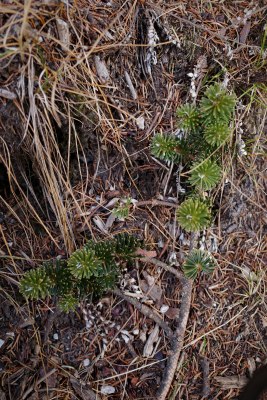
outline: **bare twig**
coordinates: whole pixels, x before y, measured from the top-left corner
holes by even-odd
[[[178,204],[176,203],[159,200],[155,199],[151,199],[151,200],[138,201],[135,205],[135,207],[138,207],[150,205],[153,207],[154,206],[164,206],[176,208],[178,207]]]
[[[169,357],[167,361],[167,365],[165,370],[163,379],[156,396],[157,400],[165,400],[168,393],[174,377],[177,367],[178,362],[183,344],[184,337],[188,319],[190,309],[192,288],[192,280],[184,278],[184,282],[182,287],[181,304],[179,312],[178,320],[178,324],[173,337],[171,344],[171,349],[172,353]]]
[[[169,327],[152,309],[145,305],[141,303],[136,299],[131,297],[124,294],[118,289],[115,289],[111,292],[122,298],[132,305],[145,316],[151,319],[156,323],[162,328],[169,338],[172,338],[173,334],[173,331]]]
[[[154,264],[154,265],[162,268],[167,271],[172,273],[173,274],[182,282],[186,281],[186,279],[184,275],[173,267],[161,261],[154,258],[147,257],[143,257],[139,259],[142,262],[148,262]]]
[[[191,302],[192,288],[193,281],[188,279],[181,274],[173,268],[163,263],[162,267],[174,273],[175,270],[175,275],[179,274],[179,278],[182,282],[181,302],[178,319],[177,326],[171,342],[171,354],[167,361],[167,364],[162,382],[157,392],[156,398],[159,400],[165,400],[171,386],[177,367],[182,347],[190,309]],[[190,251],[192,251],[194,243],[195,235],[196,234],[192,233],[190,243]]]
[[[203,372],[203,381],[202,396],[205,398],[209,396],[210,395],[210,391],[209,374],[209,363],[206,357],[203,357],[201,360],[201,364]]]

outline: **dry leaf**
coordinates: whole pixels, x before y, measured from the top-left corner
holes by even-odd
[[[158,302],[161,300],[162,296],[162,289],[157,285],[150,286],[143,280],[141,280],[140,283],[140,287],[143,292],[153,300],[153,301]]]
[[[149,274],[145,271],[143,271],[143,275],[149,286],[150,287],[154,285],[155,283],[155,278],[151,275]]]
[[[61,46],[63,50],[69,49],[70,45],[70,38],[69,31],[69,27],[67,22],[59,18],[56,18],[56,22],[57,28],[58,33],[61,44]]]
[[[170,307],[167,311],[165,315],[170,319],[176,319],[178,317],[179,313],[179,309],[177,308]]]
[[[154,348],[154,343],[157,342],[158,338],[159,331],[159,327],[160,326],[156,325],[150,334],[146,343],[144,347],[143,353],[143,357],[149,357],[152,355]]]
[[[141,256],[146,257],[153,258],[157,256],[157,255],[156,251],[149,251],[139,248],[138,250],[137,248],[136,254]]]
[[[247,38],[249,34],[251,27],[251,21],[247,21],[243,27],[240,33],[240,40],[239,40],[242,44],[246,43]]]
[[[237,376],[221,377],[219,376],[214,379],[221,385],[223,389],[239,389],[245,386],[245,385],[248,381],[247,377],[245,376],[241,376],[235,375]]]
[[[101,60],[99,56],[95,56],[94,59],[96,70],[97,74],[99,78],[102,83],[107,83],[105,82],[109,81],[110,77],[108,70],[105,63]]]

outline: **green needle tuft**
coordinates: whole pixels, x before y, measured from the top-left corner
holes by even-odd
[[[189,255],[185,261],[183,267],[183,269],[185,276],[191,279],[195,279],[198,273],[202,271],[208,274],[212,273],[216,265],[215,259],[207,252],[201,250],[195,249],[189,254]]]
[[[178,216],[178,220],[180,224],[186,231],[191,232],[195,232],[203,229],[210,225],[211,219],[211,213],[209,207],[205,203],[198,199],[187,199],[179,207],[177,212]]]
[[[220,178],[221,174],[221,168],[217,164],[217,163],[209,159],[199,162],[193,163],[192,170],[189,181],[192,185],[202,190],[209,190],[216,186]]]

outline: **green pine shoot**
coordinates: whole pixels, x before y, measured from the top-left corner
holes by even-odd
[[[115,252],[119,257],[124,258],[129,260],[135,256],[135,253],[137,249],[141,244],[139,240],[135,237],[126,233],[122,233],[117,235],[116,235],[114,239],[114,246]]]
[[[74,277],[78,279],[87,278],[87,279],[93,276],[97,276],[102,274],[102,267],[103,261],[97,258],[94,250],[86,247],[75,251],[70,257],[68,261],[68,267],[71,273]]]
[[[178,162],[181,158],[183,151],[183,144],[181,140],[172,135],[166,135],[158,134],[153,137],[151,145],[151,153],[156,157],[166,162]]]
[[[199,199],[193,199],[191,198],[186,200],[182,203],[178,209],[177,213],[178,217],[178,220],[180,224],[186,231],[191,232],[195,232],[203,229],[210,225],[211,219],[211,212],[208,206],[204,202]]]
[[[126,198],[128,199],[122,199],[116,207],[112,210],[112,214],[117,218],[120,220],[124,220],[129,217],[130,209],[132,203],[132,199],[130,198]]]
[[[74,311],[78,304],[78,300],[77,297],[70,293],[69,293],[62,297],[60,298],[58,304],[60,310],[67,313],[71,311]]]
[[[44,267],[38,267],[40,268],[33,269],[26,272],[20,282],[20,291],[26,298],[33,299],[43,299],[49,294],[52,287],[52,280],[48,275]]]
[[[190,279],[195,279],[198,273],[202,271],[208,274],[212,273],[216,265],[215,259],[207,252],[201,250],[195,249],[189,254],[189,255],[186,259],[183,266],[183,270],[186,277]]]
[[[223,122],[216,122],[212,125],[209,125],[205,127],[204,134],[204,138],[208,144],[212,146],[216,146],[218,147],[222,145],[230,138],[231,134],[231,129]]]
[[[196,106],[192,104],[184,104],[186,105],[181,105],[177,110],[178,124],[180,128],[187,132],[194,132],[199,128],[201,120],[199,113],[199,112]]]
[[[208,159],[201,162],[197,162],[193,164],[191,173],[189,181],[192,185],[202,190],[209,190],[216,186],[216,185],[220,179],[221,173],[221,168],[217,164],[217,163],[209,159]]]
[[[201,115],[204,125],[208,125],[213,123],[218,122],[226,124],[230,121],[236,103],[236,99],[235,95],[230,95],[219,83],[215,83],[215,84],[207,88],[200,102],[200,111]]]

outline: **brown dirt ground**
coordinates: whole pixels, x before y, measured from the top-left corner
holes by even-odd
[[[68,8],[63,2],[32,2],[28,9],[21,4],[6,0],[1,7],[0,26],[3,43],[0,78],[1,87],[17,95],[12,99],[0,95],[0,261],[1,297],[0,338],[3,342],[0,351],[0,400],[75,399],[125,399],[154,399],[165,368],[171,344],[160,329],[151,356],[143,357],[144,345],[155,326],[154,322],[140,313],[130,304],[109,293],[98,306],[85,303],[68,315],[57,312],[54,299],[26,303],[18,291],[18,279],[24,271],[37,265],[43,260],[59,256],[65,257],[88,238],[102,239],[124,230],[142,237],[148,249],[156,251],[158,260],[168,261],[173,251],[180,263],[188,247],[187,237],[181,240],[181,232],[175,221],[175,207],[152,206],[155,199],[171,202],[177,196],[176,167],[172,171],[150,156],[149,144],[154,132],[174,132],[176,128],[175,110],[179,104],[190,100],[190,79],[187,74],[192,71],[202,56],[207,63],[197,83],[199,91],[206,80],[222,78],[224,68],[228,71],[229,84],[241,98],[236,117],[236,132],[232,142],[232,150],[241,125],[248,152],[246,158],[225,152],[225,176],[219,189],[213,195],[215,203],[213,226],[205,232],[207,249],[215,242],[218,267],[212,276],[201,275],[194,284],[190,313],[182,352],[169,399],[235,399],[250,372],[267,361],[266,256],[267,247],[266,194],[267,190],[266,167],[266,59],[261,59],[263,28],[266,23],[266,8],[264,2],[239,1],[209,2],[86,1],[78,0]],[[161,294],[156,301],[147,296],[146,303],[157,312],[164,303],[172,309],[164,318],[171,328],[175,327],[175,313],[179,307],[181,287],[176,277],[149,263],[138,263],[127,272],[141,286],[149,273]],[[152,66],[152,76],[146,76],[139,64],[144,54],[139,28],[148,23],[152,11],[157,15],[162,44],[156,48],[158,63]],[[111,211],[107,206],[112,199],[128,196],[140,201],[125,221],[115,221],[105,229]],[[66,22],[70,33],[70,50],[65,52],[57,29],[56,17]],[[99,79],[95,56],[105,62],[109,75],[106,81]],[[125,71],[129,74],[138,96],[134,100],[125,80]],[[94,325],[86,329],[85,314],[95,316]],[[166,35],[169,31],[181,45],[176,47]],[[140,129],[135,122],[138,117],[144,117],[144,129]],[[114,393],[106,395],[102,393],[106,386],[114,388]],[[247,8],[253,13],[244,20]]]

